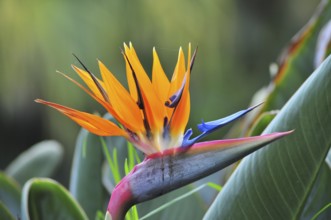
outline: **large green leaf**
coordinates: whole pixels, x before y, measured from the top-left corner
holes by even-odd
[[[35,178],[30,180],[24,185],[22,197],[22,220],[45,220],[43,219],[52,220],[64,219],[69,220],[87,220],[88,218],[83,210],[66,189],[58,183],[53,180],[45,178]]]
[[[295,129],[293,134],[262,149],[245,158],[231,177],[204,217],[206,219],[296,219],[300,217],[305,205],[307,199],[331,145],[331,116],[330,112],[331,108],[331,57],[328,57],[300,88],[284,107],[267,128],[265,133]]]
[[[11,162],[9,166],[7,167],[5,172],[10,176],[12,176],[16,180],[22,185],[28,180],[33,177],[50,177],[54,172],[62,160],[63,156],[63,150],[61,145],[57,142],[52,140],[43,141],[34,145],[30,148],[24,152],[19,155],[15,160]]]
[[[70,179],[70,186],[69,188],[71,193],[81,205],[90,219],[91,219],[95,216],[97,211],[105,209],[105,197],[106,193],[101,181],[101,169],[103,161],[103,156],[102,149],[100,141],[100,137],[94,135],[90,133],[82,128],[77,139]]]
[[[0,172],[0,200],[3,204],[3,206],[6,206],[11,213],[15,216],[20,216],[20,208],[21,190],[17,182],[10,177],[5,174],[6,173]]]
[[[324,163],[321,168],[319,172],[318,176],[310,194],[308,198],[305,206],[301,216],[301,219],[309,220],[319,211],[326,205],[331,202],[331,171],[327,164],[325,163]],[[325,211],[319,216],[319,219],[331,219],[331,208],[330,208]]]

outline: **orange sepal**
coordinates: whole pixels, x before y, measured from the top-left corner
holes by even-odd
[[[94,94],[99,98],[105,101],[108,101],[106,100],[105,100],[102,94],[93,80],[89,74],[85,71],[73,65],[72,66],[72,67],[75,71],[85,83]],[[99,83],[102,87],[104,87],[104,83],[98,79],[97,79]]]
[[[189,119],[190,109],[190,95],[188,89],[189,88],[185,88],[180,101],[175,111],[174,111],[170,126],[170,130],[171,134],[175,137],[179,135],[184,133],[185,128]],[[188,87],[188,85],[184,86],[187,87]]]
[[[109,70],[101,61],[98,61],[99,67],[107,93],[110,98],[110,102],[113,108],[120,117],[131,125],[130,127],[134,127],[133,131],[137,133],[146,131],[145,130],[142,117],[141,112],[138,106],[134,100],[128,92]]]
[[[127,138],[129,136],[128,135],[125,131],[120,128],[115,124],[107,120],[95,115],[73,109],[54,103],[46,101],[39,99],[34,100],[38,103],[44,104],[49,106],[57,110],[67,116],[71,119],[77,123],[82,127],[95,134],[101,136],[123,136]]]
[[[190,70],[189,65],[191,62],[191,47],[189,44],[188,53],[188,64],[187,62],[188,67],[185,75],[184,75],[181,83],[185,82],[185,86],[182,95],[181,99],[178,104],[173,114],[172,119],[170,126],[170,132],[175,136],[179,135],[184,133],[184,131],[189,119],[190,109],[190,95],[189,91],[190,79]],[[177,76],[181,76],[181,71],[183,71],[182,67],[179,66],[185,66],[185,62],[183,65],[182,62],[182,56],[180,52],[178,63],[176,69],[178,69]]]
[[[124,53],[123,55],[125,60],[126,68],[126,75],[129,89],[131,96],[135,101],[136,103],[138,100],[138,94],[134,79],[132,73],[132,71],[129,64],[127,59]]]
[[[59,72],[61,74],[66,78],[75,84],[89,95],[104,107],[114,118],[126,128],[127,128],[132,131],[136,130],[135,129],[135,128],[131,123],[126,121],[119,115],[117,113],[111,105],[110,103],[105,101],[102,97],[100,98],[98,97],[83,86],[79,83],[73,79],[63,73]]]
[[[152,83],[155,90],[159,98],[162,102],[165,102],[169,99],[168,94],[170,86],[170,83],[161,65],[159,58],[155,49],[154,47],[153,49],[153,59],[152,78]]]
[[[180,88],[182,84],[186,72],[185,63],[185,59],[184,54],[182,49],[181,47],[179,51],[177,63],[175,69],[170,83],[170,87],[168,95],[168,98],[175,94]],[[190,48],[189,49],[190,51]]]
[[[138,85],[141,92],[144,104],[148,122],[153,133],[155,131],[160,131],[163,127],[163,122],[166,115],[165,107],[164,105],[157,95],[149,78],[142,66],[138,58],[134,49],[130,43],[130,48],[124,44],[125,51],[125,55],[132,67],[136,75],[138,81]]]

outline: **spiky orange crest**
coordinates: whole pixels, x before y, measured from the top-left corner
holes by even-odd
[[[84,128],[95,134],[102,136],[123,136],[133,143],[138,149],[148,155],[153,153],[160,152],[172,147],[177,147],[182,144],[184,131],[189,118],[190,108],[190,97],[189,90],[190,70],[192,65],[191,58],[191,47],[189,44],[187,62],[185,62],[184,54],[181,48],[179,50],[178,60],[171,80],[168,79],[162,67],[155,48],[153,50],[153,58],[152,79],[151,81],[140,62],[138,57],[131,43],[128,45],[124,44],[123,54],[126,64],[126,71],[129,88],[129,91],[120,83],[109,69],[100,61],[98,62],[101,75],[101,79],[98,78],[84,67],[84,70],[73,65],[72,67],[88,87],[87,89],[79,83],[68,76],[63,75],[68,79],[76,84],[102,105],[122,126],[120,127],[116,124],[98,116],[66,107],[61,105],[39,99],[35,101],[44,104],[56,109],[73,120]]]

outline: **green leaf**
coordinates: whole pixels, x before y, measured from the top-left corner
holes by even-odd
[[[16,180],[22,185],[28,180],[33,177],[50,177],[54,172],[58,166],[61,162],[63,157],[63,150],[61,145],[57,142],[52,140],[47,140],[49,141],[44,141],[36,144],[21,154],[7,167],[5,171],[8,175],[13,177]]]
[[[264,132],[267,133],[295,129],[293,134],[266,147],[256,152],[245,158],[231,177],[204,217],[204,219],[298,219],[301,215],[308,197],[331,145],[331,116],[330,112],[331,106],[331,57],[328,57],[300,88],[274,119]]]
[[[70,178],[70,184],[69,188],[72,195],[81,205],[90,219],[94,219],[93,218],[98,210],[104,210],[105,201],[106,197],[106,193],[101,181],[101,169],[103,161],[103,156],[102,149],[99,137],[90,133],[87,130],[83,129],[80,132],[76,142],[76,144]]]
[[[326,162],[330,169],[331,171],[331,149],[330,149],[328,154],[326,158]]]
[[[331,211],[327,209],[330,209],[331,207],[331,202],[326,205],[315,214],[311,219],[312,220],[316,220],[316,219],[321,217],[323,213],[324,215],[326,213],[324,213],[326,210]]]
[[[15,216],[20,216],[20,208],[21,190],[17,182],[10,177],[5,174],[6,173],[0,172],[0,200],[3,204],[3,206],[7,207],[11,214]],[[4,219],[2,218],[0,218],[0,219]]]
[[[206,207],[202,199],[197,192],[189,197],[184,198],[176,204],[169,207],[153,215],[146,219],[151,220],[157,220],[180,219],[201,219],[206,211]],[[139,216],[142,217],[153,211],[168,202],[180,197],[186,193],[190,193],[193,188],[192,185],[188,185],[179,189],[152,200],[137,205]]]
[[[44,178],[35,178],[30,180],[25,184],[23,188],[22,201],[22,220],[45,220],[43,219],[52,220],[64,219],[69,220],[87,220],[88,218],[81,207],[79,205],[65,188],[55,181],[50,179]]]
[[[310,194],[308,198],[301,216],[300,219],[305,220],[310,220],[317,213],[326,205],[331,202],[331,171],[327,165],[328,164],[324,163],[321,168],[318,175]],[[318,219],[331,219],[331,210],[330,208],[321,213]]]
[[[8,209],[0,199],[0,219],[7,220],[15,220],[14,216],[12,215]]]
[[[95,220],[104,220],[105,218],[105,216],[103,212],[99,211],[97,211],[95,218]]]
[[[205,211],[206,207],[203,203],[201,198],[197,192],[200,192],[204,188],[208,187],[213,190],[218,192],[223,188],[219,185],[211,182],[208,182],[196,187],[192,185],[186,186],[181,189],[165,195],[146,203],[139,205],[139,211],[143,210],[142,214],[148,210],[148,213],[140,217],[141,220],[146,219],[152,220],[153,219],[201,219]],[[149,204],[149,207],[145,206]],[[191,208],[194,207],[194,210]]]

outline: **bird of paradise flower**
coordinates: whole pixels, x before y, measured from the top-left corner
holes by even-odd
[[[128,47],[125,43],[122,53],[126,64],[126,74],[128,82],[129,91],[120,83],[101,61],[98,61],[102,79],[98,78],[85,67],[77,57],[84,69],[73,66],[72,67],[89,88],[88,89],[67,75],[63,75],[82,89],[103,106],[117,121],[121,126],[98,116],[39,99],[34,101],[54,108],[70,118],[84,128],[97,135],[104,136],[122,136],[134,144],[134,146],[146,155],[144,161],[137,165],[113,190],[107,211],[107,216],[114,220],[123,219],[127,210],[133,205],[151,199],[204,177],[225,167],[267,144],[291,132],[281,132],[254,137],[202,142],[197,142],[210,133],[243,116],[258,106],[256,106],[243,110],[224,118],[209,122],[198,123],[198,130],[202,133],[191,139],[193,132],[191,128],[184,132],[189,119],[190,107],[190,94],[189,90],[190,78],[197,50],[191,55],[191,46],[188,47],[188,58],[186,63],[183,51],[180,47],[177,63],[171,80],[168,79],[161,65],[157,52],[153,49],[152,81],[148,76],[140,62],[131,42]]]

